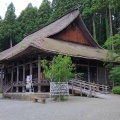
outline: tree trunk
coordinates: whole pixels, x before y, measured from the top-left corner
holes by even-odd
[[[109,14],[110,26],[110,37],[114,36],[113,35],[112,22],[112,17],[110,7],[110,3],[109,5]],[[114,50],[113,38],[112,41],[112,50]]]
[[[10,49],[12,46],[12,38],[10,38]]]
[[[102,39],[101,35],[102,33],[101,34],[102,28],[101,30],[102,26],[102,16],[100,12],[99,23],[99,33],[97,39],[98,37],[98,41],[101,41]]]
[[[93,17],[93,37],[95,41],[96,39],[96,30],[95,25],[94,14]]]
[[[106,38],[107,40],[110,36],[110,32],[109,25],[108,21],[109,23],[108,18],[108,13],[107,15],[108,12],[106,8],[106,15],[105,19],[106,25]]]
[[[110,31],[109,20],[108,13],[108,9],[106,9],[105,24],[106,26],[106,39],[108,40],[110,37]],[[106,48],[111,49],[111,45]]]

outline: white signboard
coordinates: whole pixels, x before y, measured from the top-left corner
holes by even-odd
[[[26,89],[31,89],[32,81],[32,75],[28,75],[26,79]]]
[[[50,92],[51,96],[54,95],[69,95],[69,92],[68,83],[64,82],[60,82],[56,83],[57,82],[51,82],[50,85]]]

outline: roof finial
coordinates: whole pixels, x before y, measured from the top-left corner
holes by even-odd
[[[82,8],[83,3],[80,3],[82,4],[78,6],[77,9],[80,10],[81,6]]]
[[[77,8],[79,11],[81,7],[81,6],[80,4]]]

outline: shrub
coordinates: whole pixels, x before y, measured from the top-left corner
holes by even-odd
[[[57,95],[59,96],[54,96],[53,100],[56,101],[66,101],[67,99],[67,98],[66,99],[64,95]],[[67,96],[66,96],[66,97],[67,97]]]
[[[120,86],[115,86],[114,88],[113,86],[112,92],[115,94],[120,94]]]
[[[117,85],[120,85],[120,66],[116,66],[112,68],[108,77],[109,77],[109,79]]]
[[[44,70],[43,72],[46,79],[51,81],[58,82],[66,82],[71,79],[74,75],[72,71],[74,70],[75,66],[72,62],[71,58],[69,56],[65,56],[59,55],[58,56],[54,56],[52,61],[50,62],[49,62],[46,60],[42,60],[41,65],[42,66]]]

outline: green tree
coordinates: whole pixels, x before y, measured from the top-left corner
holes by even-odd
[[[111,36],[112,36],[117,33],[116,28],[118,28],[120,25],[117,25],[115,24],[119,22],[115,22],[120,20],[118,16],[119,16],[119,12],[118,12],[120,9],[119,5],[120,5],[120,3],[117,1],[119,0],[96,0],[98,1],[94,0],[87,0],[83,2],[83,5],[81,11],[82,17],[87,27],[92,35],[93,35],[94,39],[96,38],[97,42],[101,45],[103,45],[106,40]],[[110,49],[110,46],[109,47]]]
[[[36,22],[38,28],[42,27],[43,26],[48,23],[48,20],[50,17],[51,10],[50,3],[48,0],[43,0],[41,5],[40,6],[38,10],[37,21],[36,20],[37,24]]]
[[[69,11],[81,5],[82,4],[82,0],[73,0],[75,1],[71,0],[53,0],[52,3],[52,12],[50,17],[49,22],[53,21],[58,18],[65,14]]]
[[[120,85],[120,66],[114,66],[111,70],[109,74],[109,77],[112,82],[114,82],[115,86],[118,85]]]
[[[3,23],[2,27],[3,25],[2,32],[3,32],[4,40],[7,40],[3,42],[5,43],[9,41],[10,45],[11,48],[13,43],[14,38],[15,30],[14,30],[16,26],[15,25],[16,17],[15,12],[15,8],[13,4],[14,3],[10,3],[8,7],[7,8],[7,9]]]
[[[36,18],[37,20],[37,11],[38,11],[36,7],[33,7],[31,3],[29,3],[27,7],[26,6],[25,10],[22,11],[20,15],[17,19],[17,24],[16,22],[17,26],[18,30],[17,28],[16,38],[17,42],[21,41],[24,37],[37,29]]]
[[[97,2],[95,0],[91,0],[90,2],[90,0],[86,0],[85,2],[84,0],[83,7],[84,5],[84,9],[82,15],[82,17],[83,15],[85,19],[86,17],[86,19],[91,16],[91,23],[93,24],[90,24],[92,32],[93,37],[96,41],[96,26],[95,21],[96,23],[95,19],[96,21],[95,17],[96,18],[97,9],[98,9],[96,5],[97,5]]]
[[[46,60],[42,60],[42,62],[41,66],[42,66],[44,70],[43,72],[46,79],[52,81],[50,82],[55,82],[60,84],[62,82],[68,82],[66,81],[71,80],[69,79],[75,75],[71,72],[73,71],[75,66],[72,62],[71,58],[69,56],[65,56],[59,55],[58,56],[54,56],[52,61],[50,62],[49,62]],[[58,95],[60,96],[56,96],[55,99],[56,101],[59,97],[59,100],[64,100],[64,96],[62,95]]]
[[[44,69],[43,73],[44,73],[45,78],[51,81],[58,82],[67,82],[70,78],[74,76],[75,75],[71,72],[73,71],[75,66],[74,65],[72,62],[71,58],[67,56],[57,55],[59,56],[55,56],[51,62],[46,61],[48,60],[43,60],[41,65]]]
[[[112,54],[109,54],[109,56],[107,56],[107,64],[108,62],[107,66],[109,66],[110,70],[109,77],[111,81],[115,83],[115,85],[120,85],[120,78],[119,80],[120,76],[120,64],[119,66],[120,62],[120,29],[117,30],[119,30],[118,34],[115,34],[114,36],[110,38],[105,42],[105,46],[110,46],[112,42],[114,44],[114,48],[116,49],[108,51]]]

